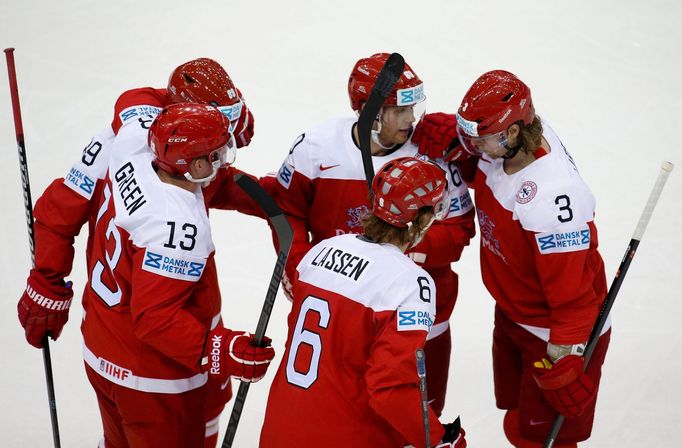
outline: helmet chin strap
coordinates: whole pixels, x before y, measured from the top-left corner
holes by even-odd
[[[523,145],[519,144],[518,144],[512,147],[505,143],[504,148],[508,150],[507,151],[502,157],[504,159],[510,159],[516,156],[516,155]]]
[[[201,187],[205,187],[209,185],[211,181],[215,179],[218,171],[218,167],[213,166],[213,170],[211,174],[203,178],[196,179],[188,172],[184,174],[185,179],[193,183],[201,184]]]

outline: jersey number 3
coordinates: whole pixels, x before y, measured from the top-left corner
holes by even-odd
[[[319,334],[304,328],[304,324],[309,313],[317,313],[319,317],[318,320],[318,327],[325,330],[328,326],[330,318],[329,304],[324,300],[313,296],[308,296],[303,301],[292,336],[290,348],[286,365],[286,376],[288,382],[308,390],[317,379],[319,367],[320,358],[322,350],[322,340]],[[299,352],[309,360],[307,371],[303,372],[296,369],[295,363]],[[303,354],[302,346],[307,346],[306,355]]]

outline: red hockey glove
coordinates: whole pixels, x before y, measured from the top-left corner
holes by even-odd
[[[28,343],[37,348],[43,348],[43,338],[48,335],[56,341],[68,319],[68,313],[73,295],[71,282],[56,285],[52,284],[41,274],[37,270],[32,270],[27,280],[27,286],[18,303],[17,307],[19,320],[25,331],[25,336]]]
[[[542,391],[545,398],[557,411],[566,417],[573,418],[582,414],[596,397],[596,388],[593,381],[583,372],[584,358],[574,355],[562,357],[555,365],[545,358],[534,363],[534,379]]]
[[[442,159],[449,161],[470,157],[471,155],[465,151],[459,143],[456,129],[457,125],[456,115],[439,112],[424,115],[417,124],[414,132],[412,136],[412,142],[418,145],[418,149],[419,153],[425,155],[431,159]]]
[[[254,119],[253,115],[246,105],[244,104],[239,118],[236,125],[233,133],[235,137],[237,148],[248,146],[254,134]]]
[[[251,334],[239,331],[232,331],[222,327],[217,327],[209,333],[208,338],[202,359],[202,369],[212,375],[216,375],[222,378],[233,377],[245,382],[256,382],[263,378],[270,363],[274,357],[274,349],[270,346],[271,340],[266,337],[260,347],[255,346],[255,337]]]
[[[461,426],[460,418],[459,417],[451,423],[445,424],[444,423],[445,433],[441,441],[437,444],[435,448],[466,448],[467,444],[465,437],[465,432]]]

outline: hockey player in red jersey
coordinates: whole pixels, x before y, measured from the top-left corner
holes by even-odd
[[[100,197],[112,152],[113,140],[123,126],[130,125],[127,137],[137,142],[117,149],[129,153],[147,152],[147,132],[151,123],[160,110],[166,105],[186,101],[209,104],[218,107],[228,119],[238,147],[247,146],[253,135],[253,117],[228,74],[215,60],[200,58],[179,65],[170,75],[167,89],[142,88],[125,91],[116,101],[112,123],[92,139],[65,178],[55,179],[35,204],[35,266],[27,281],[27,287],[18,304],[19,318],[30,344],[41,348],[45,336],[49,334],[54,340],[58,338],[67,319],[73,292],[64,280],[71,272],[74,253],[73,244],[83,225],[89,221],[90,231],[86,254],[89,263],[92,243],[92,228],[96,220]],[[232,180],[240,171],[232,166],[220,170],[215,181],[202,191],[207,207],[238,210],[244,213],[261,216],[261,210]],[[214,447],[217,441],[218,418],[231,393],[231,387],[221,387],[224,383],[210,380],[209,384],[216,387],[216,392],[211,394],[207,406],[206,447]],[[34,298],[43,297],[54,302],[50,307]]]
[[[292,278],[294,295],[288,321],[288,335],[285,352],[270,391],[260,442],[260,447],[403,447],[407,442],[417,447],[424,447],[426,438],[414,352],[424,345],[436,311],[436,287],[430,275],[403,253],[418,243],[435,219],[442,219],[448,214],[449,200],[444,172],[434,164],[409,157],[399,157],[388,162],[378,170],[372,185],[374,196],[371,213],[362,218],[363,235],[344,234],[321,241],[309,251],[298,265]],[[443,426],[429,406],[430,446],[465,448],[466,443],[458,420]]]
[[[513,74],[500,69],[482,74],[468,90],[456,115],[434,114],[425,116],[420,150],[426,153],[439,153],[461,160],[473,154],[475,173],[473,181],[481,238],[481,267],[484,284],[496,302],[493,342],[493,362],[497,407],[507,410],[503,429],[515,447],[541,447],[557,412],[566,417],[554,447],[573,447],[590,436],[602,366],[610,339],[610,321],[605,327],[589,365],[584,373],[582,354],[606,294],[606,283],[603,261],[597,250],[598,240],[594,219],[596,199],[580,176],[572,158],[549,125],[535,113],[529,88]]]
[[[283,284],[285,290],[290,288],[286,280],[293,277],[296,265],[313,245],[324,239],[341,234],[362,232],[362,219],[369,207],[366,181],[358,143],[357,116],[330,120],[300,135],[296,140],[278,173],[274,196],[288,217],[294,231],[294,238]],[[463,249],[474,234],[473,207],[466,185],[462,182],[456,162],[446,163],[441,160],[441,166],[447,172],[451,201],[447,219],[433,225],[421,243],[409,251],[410,256],[434,278],[438,291],[436,302],[436,319],[425,345],[427,368],[430,374],[429,393],[433,408],[439,416],[444,407],[451,348],[449,321],[457,297],[458,277],[451,269],[450,264],[459,259]],[[410,140],[414,123],[420,115],[414,111],[425,98],[423,83],[408,64],[385,103],[374,124],[371,141],[372,160],[375,170],[386,162],[400,157],[417,155],[417,148]],[[352,110],[359,113],[367,100],[379,73],[389,55],[381,53],[357,61],[350,74],[348,89]]]
[[[263,377],[275,353],[271,347],[255,347],[249,333],[230,330],[215,322],[221,303],[214,257],[214,248],[202,188],[215,178],[220,166],[229,162],[235,143],[226,117],[213,106],[182,103],[165,107],[150,125],[148,142],[152,151],[129,151],[124,146],[137,144],[135,123],[124,124],[113,142],[108,173],[105,179],[94,229],[88,279],[84,295],[84,317],[82,328],[87,375],[97,395],[104,428],[104,446],[111,448],[134,446],[195,447],[204,445],[205,427],[204,411],[208,390],[205,386],[209,376],[228,382],[231,377],[254,382]]]

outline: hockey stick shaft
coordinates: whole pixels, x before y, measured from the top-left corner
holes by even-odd
[[[420,397],[421,409],[424,427],[425,437],[425,448],[431,448],[430,437],[429,406],[428,401],[426,377],[425,354],[424,349],[420,348],[415,351],[417,370],[419,381]]]
[[[35,249],[34,226],[33,210],[28,168],[24,139],[24,136],[14,58],[14,48],[7,48],[4,50],[6,58],[16,138],[23,192],[30,251],[32,266],[35,267]],[[42,350],[52,428],[54,447],[61,448],[60,441],[52,367],[48,338],[47,335],[43,340],[43,346]]]
[[[361,151],[364,169],[369,191],[371,192],[371,187],[374,176],[374,170],[372,161],[371,146],[371,133],[373,124],[385,101],[403,72],[405,64],[404,58],[399,53],[392,53],[386,61],[379,74],[366,103],[360,113],[358,120],[358,138]]]
[[[248,194],[252,197],[265,212],[277,236],[279,247],[276,263],[270,281],[255,333],[256,344],[261,344],[267,328],[280,283],[282,279],[293,237],[292,229],[282,212],[267,192],[254,180],[241,173],[235,176],[237,184]],[[250,385],[248,382],[241,382],[235,400],[221,448],[231,448],[233,443]]]
[[[672,163],[665,161],[662,165],[659,174],[642,213],[638,223],[610,287],[595,324],[591,332],[584,354],[584,368],[586,368],[596,347],[599,338],[615,300],[647,226],[668,177],[674,166]],[[552,448],[564,421],[564,416],[560,413],[555,419],[543,445],[544,448]]]

